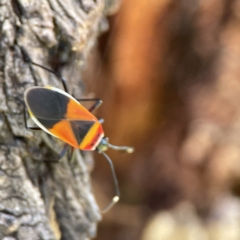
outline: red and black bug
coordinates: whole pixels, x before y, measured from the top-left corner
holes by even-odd
[[[65,80],[51,70],[44,67],[31,61],[31,64],[44,68],[44,69],[53,73],[62,81],[65,91],[51,86],[41,87],[35,86],[26,90],[24,94],[24,98],[29,114],[32,119],[39,127],[27,127],[26,114],[24,114],[25,118],[25,125],[28,130],[42,130],[60,139],[75,149],[80,149],[86,151],[96,151],[104,155],[110,165],[112,172],[116,191],[116,195],[113,197],[112,202],[104,211],[104,212],[110,209],[119,199],[120,195],[117,178],[115,172],[112,162],[105,152],[109,147],[118,150],[125,151],[129,153],[133,152],[133,148],[122,146],[124,147],[115,146],[109,143],[107,138],[104,136],[104,132],[102,126],[102,121],[97,119],[91,112],[99,106],[103,102],[99,99],[82,99],[76,100],[74,97],[67,93],[67,88]],[[95,101],[94,105],[89,109],[86,109],[80,102],[82,101]]]

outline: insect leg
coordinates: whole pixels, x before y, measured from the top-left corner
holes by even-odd
[[[62,82],[64,90],[68,93],[68,89],[66,81],[61,75],[50,69],[46,67],[32,61],[31,60],[31,64],[35,65],[36,66],[40,67],[49,72],[53,74]]]
[[[24,124],[26,129],[30,131],[33,130],[42,130],[41,128],[37,127],[29,127],[27,124],[27,112],[25,103],[20,99],[17,97],[9,97],[16,100],[22,104],[23,106],[23,110]]]
[[[24,109],[24,114],[23,112],[24,120],[24,124],[26,129],[30,131],[33,130],[43,130],[39,127],[29,127],[27,124],[27,114],[26,107],[25,103],[23,103]]]
[[[67,158],[70,162],[71,160],[73,155],[74,149],[72,146],[70,149],[70,152],[68,152]],[[70,147],[69,144],[68,146]]]
[[[40,67],[45,70],[53,74],[62,82],[64,90],[68,93],[68,90],[66,81],[61,75],[50,69],[46,67],[34,62],[35,61],[32,61],[30,57],[26,51],[22,46],[21,49],[21,50],[24,60],[28,62],[33,65]],[[35,78],[34,77],[35,84],[36,85],[37,85],[36,82],[37,82]],[[33,69],[30,67],[31,72],[33,72]],[[34,74],[32,75],[34,76]]]
[[[68,150],[70,146],[68,144],[64,144],[63,148],[60,153],[56,159],[42,159],[41,162],[52,163],[57,163],[61,161],[61,160]],[[36,161],[39,162],[39,160]],[[72,155],[72,150],[71,153]]]
[[[87,110],[90,112],[91,112],[96,109],[101,105],[103,101],[101,99],[97,98],[85,98],[81,99],[75,99],[80,102],[83,101],[95,101],[95,103]]]
[[[44,161],[49,162],[57,163],[61,160],[68,150],[70,146],[68,144],[64,144],[64,146],[59,155],[57,159],[48,159]]]
[[[70,146],[67,144],[65,144],[59,156],[59,159],[56,161],[60,161],[61,159],[66,153]],[[71,148],[72,148],[72,147],[71,146]],[[72,155],[72,152],[71,153]]]

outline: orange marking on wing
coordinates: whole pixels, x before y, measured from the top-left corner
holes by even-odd
[[[61,120],[63,121],[60,121],[53,126],[53,128],[49,129],[50,132],[57,137],[63,141],[76,148],[78,148],[78,144],[71,127],[70,123],[66,120]]]
[[[67,108],[67,112],[65,116],[67,119],[76,120],[84,120],[93,121],[97,121],[97,118],[84,107],[79,103],[74,101],[75,100],[69,99],[69,102]]]
[[[84,138],[79,147],[82,150],[91,150],[98,140],[99,138],[103,133],[102,125],[98,122],[96,122],[91,128],[87,134]]]

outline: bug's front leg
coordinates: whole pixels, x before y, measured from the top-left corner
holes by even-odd
[[[87,110],[90,112],[91,112],[99,107],[103,102],[101,99],[97,98],[84,98],[80,99],[75,99],[80,102],[83,101],[87,102],[88,101],[92,101],[96,102]]]

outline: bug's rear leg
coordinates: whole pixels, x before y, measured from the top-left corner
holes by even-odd
[[[61,75],[62,74],[59,74],[56,72],[46,67],[32,61],[31,62],[32,64],[36,66],[40,67],[49,72],[55,75],[62,83],[63,87],[66,93],[67,92],[68,94],[68,89],[66,81]]]
[[[24,123],[25,127],[28,131],[37,130],[43,130],[39,127],[29,127],[27,124],[27,113],[26,106],[24,102],[22,102],[22,103],[24,107],[23,115],[24,117]]]
[[[23,105],[23,111],[24,125],[26,129],[30,131],[33,130],[43,130],[39,127],[29,127],[27,124],[27,116],[28,118],[27,114],[28,115],[25,102],[19,98],[17,97],[8,97],[15,100],[16,100]]]
[[[58,73],[54,71],[53,70],[39,64],[33,61],[32,60],[29,55],[23,47],[21,47],[21,51],[23,56],[23,59],[27,62],[31,64],[30,67],[30,70],[33,76],[34,76],[34,80],[36,87],[37,85],[37,81],[34,74],[32,73],[34,72],[32,67],[31,65],[34,65],[39,67],[55,75],[62,83],[63,87],[66,93],[67,92],[68,94],[68,89],[66,81],[61,75],[61,74]]]

